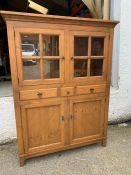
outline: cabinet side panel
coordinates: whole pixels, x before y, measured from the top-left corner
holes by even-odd
[[[15,46],[14,37],[15,39],[14,30],[13,21],[8,21],[7,24],[8,38],[9,52],[10,58],[11,72],[11,76],[13,88],[13,93],[15,104],[15,111],[16,123],[17,133],[18,143],[18,147],[19,155],[23,155],[24,154],[23,139],[22,131],[21,118],[21,113],[20,108],[18,104],[19,98],[18,83],[17,68],[16,57],[15,50]]]
[[[108,118],[109,104],[110,90],[111,80],[111,76],[112,60],[112,53],[113,43],[114,29],[110,29],[109,45],[108,54],[108,62],[107,73],[108,71],[107,78],[107,88],[106,92],[107,90],[106,100],[105,115],[104,127],[103,136],[105,138],[107,138],[107,134]],[[106,146],[106,140],[107,139],[103,140],[103,146]]]
[[[9,21],[8,23],[7,21],[7,29],[8,33],[7,31],[8,38],[9,54],[10,58],[11,74],[12,83],[13,87],[13,93],[15,101],[19,100],[19,93],[17,93],[18,91],[18,81],[17,66],[16,58],[16,54],[15,50],[16,52],[15,37],[14,28],[13,21]]]

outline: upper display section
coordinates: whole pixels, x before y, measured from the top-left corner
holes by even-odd
[[[0,11],[0,13],[5,20],[8,21],[30,21],[45,22],[43,21],[48,22],[49,19],[50,21],[50,23],[59,23],[79,25],[77,24],[80,23],[80,25],[88,25],[104,27],[109,27],[114,28],[117,23],[118,25],[119,21],[103,20],[87,18],[73,17],[60,16],[52,15],[35,14],[31,13],[14,12],[10,11]]]
[[[11,66],[13,67],[12,71],[15,76],[15,81],[18,82],[18,86],[47,85],[60,85],[72,83],[85,83],[91,84],[92,82],[97,83],[106,83],[108,76],[108,64],[111,58],[108,52],[108,45],[110,50],[112,47],[113,33],[113,29],[118,22],[116,21],[109,21],[93,19],[74,17],[57,16],[38,14],[15,12],[4,11],[0,11],[7,24],[8,38],[10,54]]]

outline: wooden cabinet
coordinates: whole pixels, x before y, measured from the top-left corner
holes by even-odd
[[[1,12],[1,13],[7,24],[10,58],[14,96],[18,142],[19,150],[20,166],[24,165],[24,161],[29,158],[59,151],[95,143],[101,143],[106,146],[107,134],[108,107],[110,83],[113,34],[114,28],[117,23],[116,21],[101,21],[93,19],[88,19],[69,17],[52,16],[36,14],[31,14],[11,12]]]

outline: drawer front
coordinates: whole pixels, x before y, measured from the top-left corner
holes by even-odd
[[[20,91],[20,100],[26,100],[37,99],[46,98],[53,97],[57,97],[57,88],[52,88],[50,89],[45,89],[31,90]]]
[[[102,93],[106,92],[106,85],[104,84],[102,85],[96,85],[82,86],[77,86],[76,89],[76,94],[78,95],[85,94],[98,93]]]
[[[61,96],[73,96],[74,94],[74,88],[72,87],[63,87],[65,88],[61,88]]]

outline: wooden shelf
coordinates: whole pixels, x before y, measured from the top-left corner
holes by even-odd
[[[11,76],[0,76],[0,79],[11,79]]]
[[[71,16],[75,16],[76,14],[80,12],[80,10],[84,7],[84,3],[81,3],[79,7],[74,10],[71,14]]]
[[[71,16],[75,16],[87,18],[92,18],[92,16],[90,12],[86,6],[83,2],[78,5],[75,4],[75,1],[73,6],[72,4],[72,11]]]

